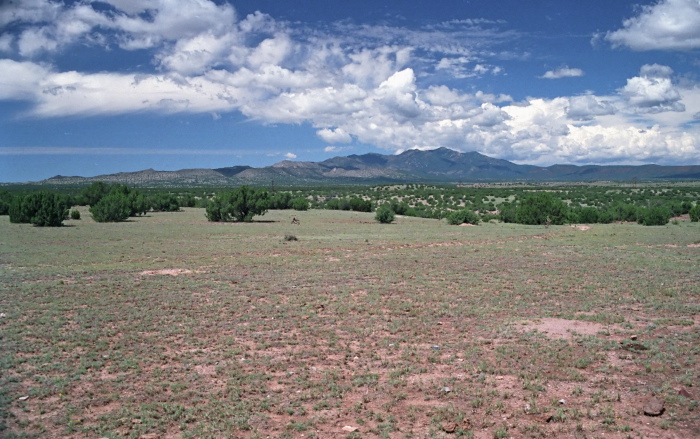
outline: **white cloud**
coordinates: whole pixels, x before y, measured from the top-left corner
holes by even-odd
[[[237,110],[252,118],[271,123],[309,123],[316,127],[318,137],[329,143],[349,143],[354,139],[394,151],[415,148],[425,149],[445,146],[460,150],[476,150],[492,156],[536,164],[605,162],[605,158],[624,160],[628,156],[640,161],[655,159],[671,162],[700,160],[697,124],[691,125],[694,114],[700,112],[700,88],[681,88],[671,83],[671,70],[663,66],[645,66],[617,95],[602,97],[590,94],[552,99],[531,99],[514,103],[510,97],[482,93],[464,94],[442,85],[421,90],[411,69],[400,70],[372,89],[355,85],[315,78],[312,72],[292,72],[276,66],[267,74],[244,69],[234,72],[211,70],[204,75],[187,78],[181,76],[102,73],[56,72],[36,63],[0,60],[0,70],[13,73],[0,79],[0,97],[6,99],[25,99],[34,102],[34,113],[43,117],[90,114],[110,114],[145,111],[204,113],[217,113]],[[663,108],[679,107],[688,103],[688,112],[653,112]],[[328,147],[327,152],[339,152],[339,147]],[[646,120],[637,120],[640,113]]]
[[[222,35],[217,35],[210,33],[203,33],[190,38],[180,39],[171,50],[160,54],[155,58],[159,61],[160,66],[166,70],[175,72],[185,75],[201,74],[220,63],[222,58],[229,53],[230,47],[236,45],[236,36],[230,33]]]
[[[324,128],[325,129],[318,130],[317,134],[320,138],[329,143],[349,143],[352,141],[352,137],[346,131],[341,128],[332,129]]]
[[[292,160],[297,158],[297,155],[293,153],[289,152],[285,154],[284,155],[287,159]]]
[[[9,2],[0,5],[0,28],[12,23],[21,22],[33,23],[48,22],[56,19],[62,9],[62,4],[58,2],[48,2],[44,0],[25,0],[21,1]]]
[[[561,68],[554,70],[547,71],[547,72],[539,78],[547,79],[557,79],[571,77],[579,77],[584,75],[584,71],[578,68],[561,67]]]
[[[127,49],[147,48],[154,47],[163,41],[174,41],[186,38],[191,38],[199,34],[208,33],[219,35],[226,33],[232,24],[236,22],[236,17],[234,9],[226,3],[219,5],[207,0],[154,0],[143,3],[143,7],[137,8],[133,2],[110,1],[116,8],[127,4],[129,12],[117,15],[113,20],[111,27],[121,33],[121,47]],[[147,12],[151,13],[147,18],[142,15]]]
[[[228,31],[231,24],[235,23],[235,12],[229,4],[218,5],[206,0],[153,0],[140,2],[112,0],[104,1],[118,9],[112,14],[96,11],[91,5],[81,2],[70,3],[29,0],[20,2],[14,2],[0,8],[0,26],[15,22],[21,22],[32,25],[22,32],[18,38],[19,54],[24,57],[33,57],[45,52],[54,52],[78,41],[94,42],[94,38],[88,34],[97,29],[116,31],[120,47],[129,50],[155,47],[164,41],[174,41],[184,38],[191,38],[206,32],[220,35]],[[96,41],[104,41],[101,37]]]
[[[8,33],[9,34],[6,34],[0,35],[0,52],[8,52],[12,51],[12,46],[15,39],[14,36]]]
[[[0,99],[28,100],[31,114],[36,117],[118,114],[142,112],[219,114],[234,111],[264,123],[307,123],[315,129],[318,137],[329,144],[344,144],[356,141],[393,151],[444,146],[460,150],[475,150],[500,158],[538,164],[605,162],[605,157],[622,160],[630,156],[642,161],[662,157],[669,162],[700,161],[700,126],[692,117],[700,111],[700,88],[674,83],[672,70],[668,66],[646,65],[613,96],[597,96],[592,93],[548,99],[532,98],[517,103],[508,95],[458,90],[442,85],[421,86],[418,77],[426,72],[472,75],[497,74],[500,68],[485,61],[485,50],[468,44],[479,36],[475,27],[489,24],[471,22],[443,24],[448,28],[467,27],[450,36],[440,29],[424,29],[414,34],[403,29],[384,26],[359,27],[344,23],[332,28],[346,31],[337,35],[312,34],[257,12],[239,21],[232,7],[203,0],[108,0],[118,10],[110,14],[80,9],[82,2],[60,7],[37,6],[22,12],[26,26],[16,38],[3,36],[4,47],[29,56],[59,50],[78,40],[120,45],[124,48],[151,47],[156,73],[135,73],[59,71],[45,63],[0,59]],[[580,69],[564,67],[545,73],[542,78],[559,78],[584,75]],[[103,27],[111,31],[102,35],[112,43],[95,37]],[[326,152],[340,152],[341,147],[328,145]],[[480,37],[494,35],[487,28]],[[0,11],[0,21],[9,18]],[[462,35],[467,44],[454,36]]]
[[[37,95],[37,91],[40,84],[46,76],[50,74],[50,70],[41,65],[31,62],[19,62],[6,59],[0,59],[0,69],[3,73],[0,77],[0,99],[27,100],[33,100]]]
[[[327,146],[324,148],[324,152],[335,153],[336,153],[347,150],[351,150],[353,148],[351,147],[347,147],[331,146]]]
[[[256,68],[266,65],[281,65],[290,54],[293,45],[289,37],[283,33],[272,38],[265,39],[252,51],[248,57],[247,62],[251,67]]]
[[[655,64],[643,66],[640,71],[640,76],[627,79],[627,83],[619,92],[635,110],[640,113],[657,113],[667,111],[683,112],[685,107],[681,101],[681,96],[679,92],[672,83],[670,77],[673,71],[668,67]]]
[[[662,0],[655,4],[643,7],[641,12],[638,16],[625,20],[621,29],[606,34],[605,39],[611,43],[614,47],[625,46],[637,51],[652,50],[691,50],[700,48],[700,3],[696,0]]]
[[[615,114],[616,110],[614,103],[611,99],[598,97],[593,95],[587,94],[588,95],[576,96],[569,98],[569,106],[567,111],[567,115],[570,119],[578,121],[588,121],[600,116]]]

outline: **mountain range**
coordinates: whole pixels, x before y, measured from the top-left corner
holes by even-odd
[[[95,181],[111,182],[142,186],[224,186],[246,184],[268,184],[295,185],[423,182],[438,183],[477,182],[628,181],[700,179],[700,165],[674,166],[644,165],[640,166],[556,165],[545,167],[530,165],[519,165],[505,160],[492,158],[476,152],[458,152],[445,147],[427,151],[409,150],[397,155],[387,155],[372,153],[332,158],[319,162],[291,161],[287,160],[265,167],[236,166],[214,169],[185,169],[177,171],[158,171],[151,169],[90,177],[67,177],[59,175],[40,182],[38,184],[88,184]]]

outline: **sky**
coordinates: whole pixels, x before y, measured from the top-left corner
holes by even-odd
[[[167,170],[271,165],[283,160],[320,161],[333,157],[368,153],[396,154],[409,149],[449,148],[463,152],[472,151],[521,164],[700,165],[700,0],[384,0],[99,0],[1,0],[0,5],[0,182],[37,181],[55,176],[91,176],[148,169]]]

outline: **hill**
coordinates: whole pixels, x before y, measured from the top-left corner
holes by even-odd
[[[632,181],[700,179],[700,166],[669,166],[647,165],[639,166],[555,165],[547,167],[515,164],[505,160],[492,158],[476,152],[461,153],[447,148],[440,148],[428,151],[409,150],[397,155],[385,155],[374,153],[336,157],[319,162],[291,161],[287,160],[265,167],[236,166],[214,169],[185,169],[177,171],[156,171],[151,169],[90,177],[74,177],[56,176],[38,183],[47,185],[86,184],[96,181],[115,182],[138,186],[221,186],[247,184],[253,185],[274,182],[288,185],[423,182],[446,183],[466,182],[591,181]]]

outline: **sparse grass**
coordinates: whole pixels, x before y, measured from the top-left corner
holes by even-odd
[[[391,228],[378,225],[370,212],[304,211],[293,231],[304,239],[288,243],[288,213],[272,211],[253,224],[208,223],[201,208],[182,212],[153,214],[124,223],[96,224],[83,209],[81,222],[51,230],[13,224],[0,216],[0,351],[0,437],[8,437],[308,437],[472,437],[483,430],[494,437],[626,437],[640,425],[638,401],[653,393],[665,397],[667,414],[646,426],[643,435],[663,435],[662,428],[692,438],[700,427],[696,402],[678,396],[677,388],[694,386],[699,376],[698,288],[700,259],[695,247],[700,225],[688,222],[658,228],[627,224],[598,225],[585,232],[566,226],[541,227],[491,223],[476,227],[453,227],[437,220],[399,217]],[[597,334],[560,339],[532,331],[528,323],[547,316],[606,326]],[[355,434],[341,431],[344,424],[361,427]]]

